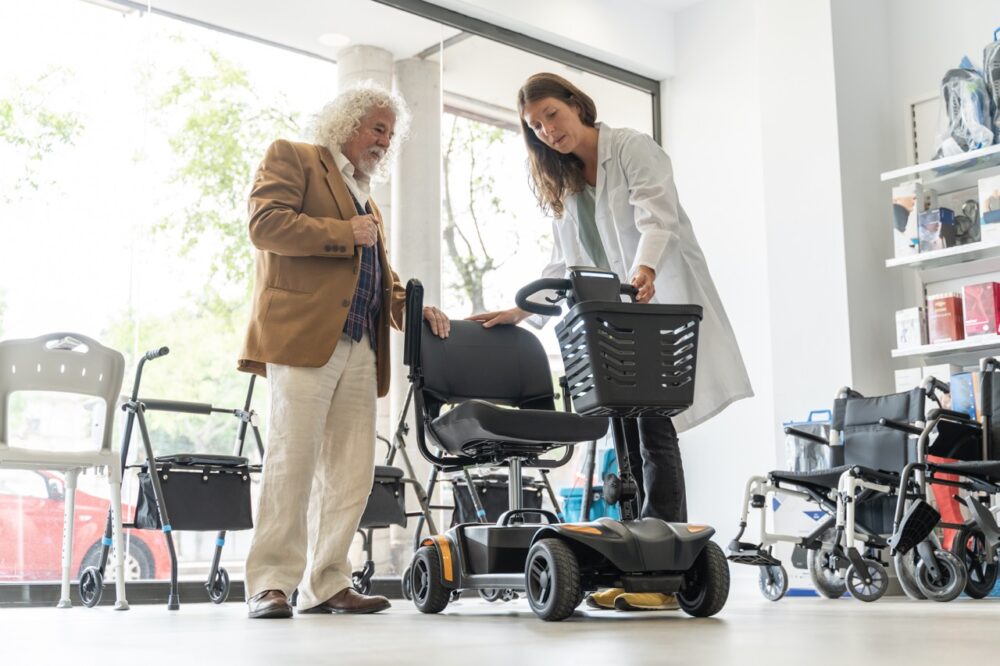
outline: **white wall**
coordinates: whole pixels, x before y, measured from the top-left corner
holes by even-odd
[[[690,519],[716,526],[720,544],[734,536],[743,484],[751,472],[773,467],[771,334],[769,321],[768,264],[763,194],[759,85],[756,51],[756,8],[744,0],[709,0],[677,14],[675,28],[675,76],[664,88],[664,135],[666,148],[673,161],[680,199],[690,217],[742,349],[756,397],[736,403],[718,417],[681,436]]]

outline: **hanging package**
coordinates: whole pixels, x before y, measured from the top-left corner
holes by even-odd
[[[964,58],[959,68],[949,70],[942,79],[941,88],[942,116],[941,127],[935,159],[959,154],[979,149],[991,145],[994,139],[991,106],[991,98],[984,78],[972,65],[968,58]]]
[[[1000,34],[1000,27],[994,31],[993,40],[984,49],[983,71],[988,91],[990,96],[992,117],[992,126],[995,140],[1000,139],[1000,41],[997,41]]]

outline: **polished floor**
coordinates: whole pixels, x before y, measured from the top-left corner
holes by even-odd
[[[1000,599],[974,601],[963,598],[949,604],[919,603],[891,597],[869,605],[848,599],[787,598],[777,603],[766,602],[756,591],[753,579],[736,579],[728,606],[714,619],[696,620],[676,611],[636,614],[582,611],[561,624],[537,621],[524,601],[491,604],[478,600],[459,600],[439,616],[424,616],[400,599],[387,614],[372,616],[297,616],[291,620],[249,621],[242,604],[191,603],[171,614],[162,607],[137,606],[125,613],[108,608],[63,610],[34,608],[0,610],[0,665],[162,664],[194,666],[211,663],[288,665],[307,664],[547,664],[750,664],[811,666],[818,664],[963,664],[993,661],[1000,646]]]

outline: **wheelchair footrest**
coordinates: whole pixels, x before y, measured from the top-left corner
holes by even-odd
[[[729,544],[729,554],[726,558],[735,563],[756,566],[772,566],[779,565],[782,563],[769,553],[760,549],[758,545],[734,541]]]
[[[904,515],[899,527],[888,542],[894,553],[904,554],[928,537],[941,518],[940,513],[926,501],[921,499],[913,503]]]

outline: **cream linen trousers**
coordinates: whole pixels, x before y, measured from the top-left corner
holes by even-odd
[[[352,584],[348,552],[370,493],[374,472],[376,403],[377,397],[376,360],[367,335],[358,343],[343,334],[328,362],[323,367],[312,368],[267,364],[271,404],[267,443],[255,531],[246,563],[246,594],[248,599],[265,590],[279,590],[289,595],[298,587],[297,609],[303,610],[316,606]]]

